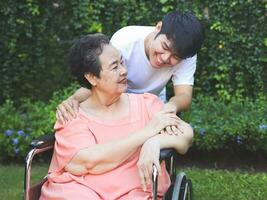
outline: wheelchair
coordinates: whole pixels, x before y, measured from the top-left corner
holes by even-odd
[[[176,170],[175,165],[177,158],[177,154],[175,150],[171,149],[163,149],[160,153],[160,160],[166,162],[166,167],[171,179],[171,184],[168,190],[164,196],[163,200],[193,200],[193,194],[192,183],[183,171],[177,174],[176,175]],[[40,154],[44,152],[49,150],[53,150],[55,140],[54,133],[49,135],[42,136],[37,139],[32,141],[30,145],[32,148],[29,152],[25,160],[24,186],[24,200],[38,200],[40,196],[42,186],[47,179],[46,175],[38,184],[31,185],[31,168],[33,159],[35,155]],[[155,166],[153,166],[152,177],[152,199],[155,200],[157,199],[157,185],[158,175],[157,170]]]

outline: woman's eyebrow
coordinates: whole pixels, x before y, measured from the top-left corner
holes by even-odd
[[[116,60],[112,60],[114,61],[110,62],[109,66],[111,67],[112,66],[115,64],[117,64],[118,61]]]

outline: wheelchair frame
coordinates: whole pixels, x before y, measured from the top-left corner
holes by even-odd
[[[164,200],[192,200],[193,198],[192,184],[184,172],[180,172],[177,176],[176,174],[176,170],[175,166],[177,157],[176,151],[172,149],[163,149],[160,153],[160,160],[166,162],[166,168],[169,173],[171,181],[171,185],[167,192],[164,196]],[[24,200],[35,200],[39,199],[40,194],[43,183],[47,180],[46,175],[40,183],[31,186],[31,171],[32,163],[34,156],[54,148],[55,139],[54,134],[49,134],[51,135],[46,135],[42,136],[37,139],[32,141],[30,145],[32,148],[29,152],[25,160],[24,186]],[[157,194],[158,174],[157,170],[155,166],[153,166],[152,179],[152,194],[153,200],[157,200]]]

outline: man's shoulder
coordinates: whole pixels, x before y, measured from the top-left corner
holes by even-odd
[[[153,31],[154,28],[151,26],[127,26],[120,29],[116,32],[113,35],[111,39],[111,43],[115,45],[119,43],[123,44],[127,44],[132,43],[141,39],[144,39],[149,33]]]
[[[194,69],[196,66],[197,58],[197,54],[192,57],[184,59],[174,67],[176,67],[176,69],[182,69],[184,68],[185,70],[193,67]]]

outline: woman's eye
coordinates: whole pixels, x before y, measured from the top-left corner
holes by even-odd
[[[119,67],[117,66],[116,66],[111,69],[115,70]]]

